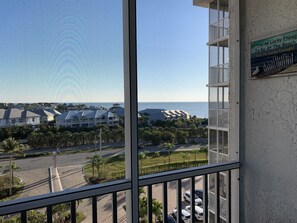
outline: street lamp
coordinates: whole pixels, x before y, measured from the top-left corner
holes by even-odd
[[[57,158],[57,152],[53,151],[52,154],[53,158],[52,156],[54,164],[54,168],[56,168],[56,166],[57,162],[56,164]]]
[[[102,158],[102,129],[100,128],[99,136],[100,138],[99,147],[100,151],[100,155]]]

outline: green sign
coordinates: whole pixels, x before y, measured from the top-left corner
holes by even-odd
[[[273,75],[277,74],[281,74],[296,73],[297,69],[296,62],[297,64],[297,31],[292,31],[283,34],[260,40],[251,43],[251,77],[261,77]]]

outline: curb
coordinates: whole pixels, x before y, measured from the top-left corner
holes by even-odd
[[[51,165],[48,169],[49,173],[49,177],[50,191],[52,194],[54,191],[53,178],[52,171],[52,167]]]

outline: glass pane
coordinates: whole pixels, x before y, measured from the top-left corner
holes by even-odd
[[[228,128],[229,118],[229,113],[228,109],[220,109],[218,112],[218,126],[224,128]]]
[[[219,152],[221,153],[228,154],[228,132],[226,131],[219,131]]]
[[[124,152],[124,109],[123,40],[122,1],[118,0],[102,1],[87,1],[79,0],[62,1],[58,0],[44,1],[29,0],[25,2],[21,1],[1,0],[0,14],[4,17],[0,20],[1,33],[0,38],[0,71],[1,75],[0,90],[1,99],[0,104],[0,143],[11,137],[18,142],[14,148],[4,147],[4,155],[13,150],[13,165],[9,167],[9,161],[0,160],[5,174],[11,167],[15,169],[14,174],[13,196],[5,195],[6,199],[14,199],[18,196],[25,197],[60,191],[113,180],[125,177]],[[15,151],[22,146],[21,156]],[[10,186],[5,185],[5,191]]]
[[[218,68],[216,67],[210,67],[209,70],[209,84],[214,84],[218,83]]]
[[[218,109],[218,91],[217,93],[218,88],[216,87],[210,87],[209,90],[209,109]]]
[[[209,132],[210,136],[209,137],[209,149],[212,150],[216,150],[217,148],[217,130],[214,130],[210,129]]]
[[[218,14],[217,5],[217,1],[215,0],[210,3],[209,12],[209,41],[212,41],[218,38],[218,20]]]
[[[209,110],[209,126],[217,126],[218,124],[218,110]]]
[[[212,67],[217,66],[218,64],[218,47],[216,46],[210,46],[209,49],[209,66]]]
[[[156,0],[149,1],[143,0],[137,0],[137,37],[138,69],[138,110],[139,114],[138,131],[138,148],[139,170],[140,175],[150,174],[158,172],[207,164],[207,144],[208,132],[206,127],[208,114],[208,91],[206,87],[208,66],[208,48],[205,44],[207,37],[208,9],[193,6],[192,0],[177,0],[173,2],[169,0],[160,1]],[[199,27],[194,21],[201,21]]]
[[[223,89],[224,95],[223,94],[224,99],[223,97],[224,104],[224,108],[227,109],[229,108],[229,88],[228,87],[224,87]]]

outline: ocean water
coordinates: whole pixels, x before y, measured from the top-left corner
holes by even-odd
[[[149,108],[155,108],[162,109],[175,110],[179,109],[180,110],[184,110],[190,114],[192,116],[194,116],[202,118],[207,118],[208,116],[208,102],[139,102],[138,105],[138,110],[140,111]],[[96,106],[100,106],[108,108],[111,107],[115,103],[83,103],[89,106],[91,105]],[[120,102],[120,106],[124,107],[124,103]]]

